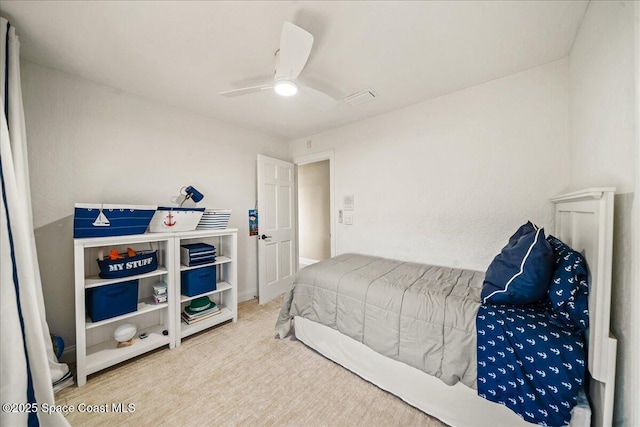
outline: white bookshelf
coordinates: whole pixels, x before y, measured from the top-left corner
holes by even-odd
[[[76,332],[77,374],[78,387],[84,385],[88,375],[163,346],[175,347],[185,337],[227,321],[237,321],[237,229],[203,230],[173,233],[148,233],[141,235],[74,239]],[[86,314],[85,293],[89,289],[138,279],[139,283],[137,307],[136,311],[94,322]],[[147,273],[116,279],[103,279],[98,276],[99,269],[96,261],[101,254],[109,253],[112,248],[124,253],[127,247],[132,247],[137,251],[151,248],[158,251],[158,269]],[[217,281],[216,290],[189,297],[181,295],[181,272],[214,264],[217,271]],[[180,244],[202,242],[216,245],[217,257],[215,262],[201,266],[188,267],[180,264]],[[207,295],[221,307],[220,313],[191,325],[181,322],[181,312],[194,298]],[[136,324],[137,331],[132,345],[118,348],[113,336],[115,329],[124,323]],[[167,283],[167,303],[155,304],[152,294],[153,285]],[[148,337],[143,339],[139,338],[144,331]]]
[[[237,322],[237,229],[227,229],[223,230],[202,230],[186,233],[176,233],[175,255],[176,259],[180,260],[180,246],[184,244],[199,243],[207,243],[216,247],[216,262],[194,266],[188,266],[181,264],[176,275],[176,289],[179,296],[176,306],[176,346],[180,345],[182,339],[188,336],[228,321]],[[214,290],[191,296],[181,295],[181,272],[216,265],[216,289]],[[218,314],[188,325],[181,319],[181,314],[185,307],[193,300],[206,295],[219,306],[221,310]]]

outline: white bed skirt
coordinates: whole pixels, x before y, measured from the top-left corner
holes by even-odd
[[[521,418],[505,406],[491,402],[479,397],[476,391],[459,383],[453,386],[448,386],[438,379],[408,365],[381,355],[368,347],[333,329],[301,317],[295,317],[295,334],[297,338],[326,357],[338,363],[366,380],[399,397],[411,405],[447,424],[458,427],[500,427],[535,426]],[[578,405],[573,409],[570,427],[589,427],[591,416],[590,407],[583,405]]]

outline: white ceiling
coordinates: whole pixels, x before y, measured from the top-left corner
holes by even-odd
[[[304,2],[300,1],[224,2],[169,1],[153,2],[131,1],[3,1],[0,6],[0,13],[16,26],[21,42],[21,56],[25,59],[116,88],[289,140],[344,125],[559,59],[567,56],[589,1],[418,1],[402,2],[346,1]],[[234,98],[219,97],[218,92],[247,85],[269,82],[283,22],[288,20],[310,32],[316,37],[314,47],[301,79],[339,98],[370,87],[380,96],[374,102],[357,106],[341,103],[331,112],[319,112],[292,98],[283,98],[270,91]]]

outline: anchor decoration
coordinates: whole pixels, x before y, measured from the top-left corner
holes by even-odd
[[[177,222],[173,220],[174,216],[173,216],[171,211],[169,211],[164,222],[164,225],[168,227],[170,227],[174,226]]]

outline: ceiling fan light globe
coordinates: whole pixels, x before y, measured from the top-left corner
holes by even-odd
[[[291,96],[295,95],[298,91],[298,87],[296,83],[288,80],[282,80],[275,83],[274,87],[274,91],[278,94],[282,96]]]

